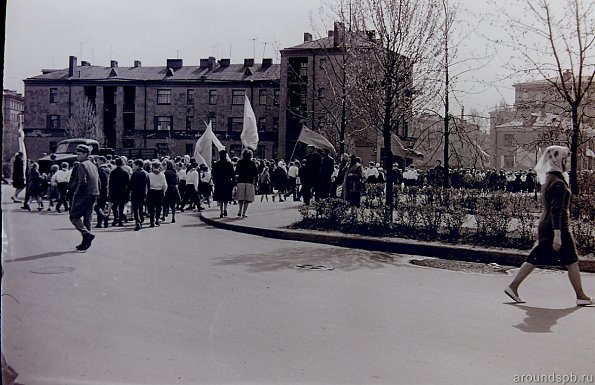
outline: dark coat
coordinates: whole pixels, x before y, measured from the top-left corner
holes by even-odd
[[[257,165],[252,160],[244,159],[240,159],[237,163],[235,173],[237,177],[237,183],[250,183],[254,184],[256,179],[258,175]]]
[[[99,179],[100,191],[99,198],[102,199],[107,199],[108,195],[108,190],[110,173],[111,171],[107,164],[104,164],[99,167],[98,168]]]
[[[179,179],[177,173],[174,169],[167,169],[164,173],[168,187],[165,194],[165,200],[169,203],[177,203],[181,201],[180,194],[178,189],[178,185]]]
[[[213,200],[219,202],[227,202],[232,200],[232,194],[235,183],[235,173],[233,164],[225,159],[223,159],[214,163],[211,170],[214,187]]]
[[[559,266],[568,265],[578,261],[578,257],[575,242],[569,228],[569,208],[571,193],[568,185],[560,172],[549,172],[541,189],[541,196],[543,207],[538,226],[537,237],[537,244],[531,251],[526,261],[535,265],[550,265]],[[560,250],[554,251],[552,246],[554,237],[554,230],[561,230],[561,235],[562,245]]]
[[[121,167],[117,167],[110,173],[109,184],[109,198],[111,202],[116,203],[124,203],[130,201],[129,194],[129,189],[130,175]]]
[[[24,163],[23,158],[16,156],[13,164],[12,177],[13,179],[12,184],[15,189],[22,189],[26,186],[25,182]]]
[[[283,167],[278,167],[273,170],[271,177],[272,186],[279,191],[285,192],[283,191],[285,191],[287,187],[288,181],[287,173]]]
[[[147,174],[144,170],[140,169],[133,172],[130,178],[129,186],[132,200],[142,200],[146,197],[150,182]]]

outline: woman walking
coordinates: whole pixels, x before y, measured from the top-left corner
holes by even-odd
[[[268,167],[265,166],[262,171],[259,175],[258,190],[261,195],[261,197],[260,201],[262,202],[264,197],[268,203],[269,200],[268,195],[270,190],[270,186],[271,178],[270,176]]]
[[[246,218],[246,213],[249,203],[254,201],[255,195],[255,182],[258,175],[258,170],[256,165],[252,160],[252,150],[246,149],[242,154],[242,158],[237,163],[235,173],[237,177],[237,198],[239,205],[238,217]]]
[[[350,155],[350,162],[347,169],[343,186],[343,199],[347,200],[352,205],[356,207],[360,207],[361,198],[361,194],[363,190],[363,168],[360,159],[354,155]]]
[[[232,194],[235,183],[235,173],[233,165],[228,159],[226,150],[221,150],[219,153],[219,160],[213,164],[212,171],[212,178],[214,186],[213,200],[217,202],[220,208],[220,218],[227,216],[227,203],[232,200]]]
[[[13,163],[12,178],[12,184],[15,189],[15,191],[12,197],[12,201],[16,203],[20,203],[18,196],[26,186],[25,181],[25,172],[24,167],[23,152],[17,152]]]
[[[175,223],[175,217],[176,207],[180,200],[180,196],[178,188],[178,184],[179,182],[177,173],[175,169],[174,164],[171,160],[166,160],[166,166],[165,177],[167,185],[167,190],[165,194],[163,212],[162,220],[165,220],[165,218],[168,214],[169,209],[171,209],[172,218],[170,223]]]
[[[160,162],[156,161],[152,163],[152,171],[149,175],[149,188],[146,200],[150,219],[150,227],[160,226],[160,217],[164,195],[168,187],[164,173],[161,170],[161,166]]]
[[[571,151],[566,147],[560,146],[551,146],[546,149],[534,168],[542,185],[541,196],[543,207],[538,227],[537,242],[510,285],[504,291],[515,303],[525,303],[518,295],[518,287],[537,265],[566,266],[570,282],[575,292],[577,306],[593,305],[595,301],[584,293],[582,286],[575,243],[569,228],[569,206],[571,194],[568,184],[568,174]]]
[[[29,197],[25,202],[25,205],[30,212],[28,200],[32,198],[36,200],[38,204],[37,210],[40,211],[44,208],[42,197],[43,191],[43,180],[38,168],[39,167],[37,163],[32,163],[30,172],[29,176],[30,180],[27,190]]]

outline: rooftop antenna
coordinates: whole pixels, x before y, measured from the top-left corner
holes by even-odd
[[[110,44],[110,60],[114,59],[113,58],[113,46],[114,45]]]
[[[266,47],[268,43],[269,42],[265,42],[263,43],[264,47],[263,48],[263,52],[262,56],[263,58],[265,57]]]
[[[255,43],[258,38],[256,37],[254,38],[252,38],[253,44],[253,58],[256,59],[255,52]]]
[[[83,53],[83,41],[81,41],[80,44],[80,57],[82,61]]]
[[[232,45],[230,42],[229,49],[229,59],[231,59],[232,51]]]
[[[177,50],[176,53],[176,59],[179,59],[179,50]]]

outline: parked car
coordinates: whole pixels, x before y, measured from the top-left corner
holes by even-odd
[[[55,153],[43,157],[38,160],[39,168],[40,172],[45,173],[49,173],[52,164],[56,164],[60,165],[62,162],[66,162],[71,166],[77,158],[76,151],[76,147],[81,144],[89,146],[91,150],[90,155],[92,156],[96,156],[100,154],[100,148],[99,144],[96,140],[80,138],[76,138],[74,139],[67,139],[60,142],[57,147]]]

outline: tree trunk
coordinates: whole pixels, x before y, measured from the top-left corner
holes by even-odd
[[[579,190],[577,177],[578,157],[579,128],[578,119],[578,103],[574,103],[571,105],[572,123],[572,137],[570,146],[571,154],[571,165],[569,173],[570,185],[571,190],[574,195],[579,195]]]

